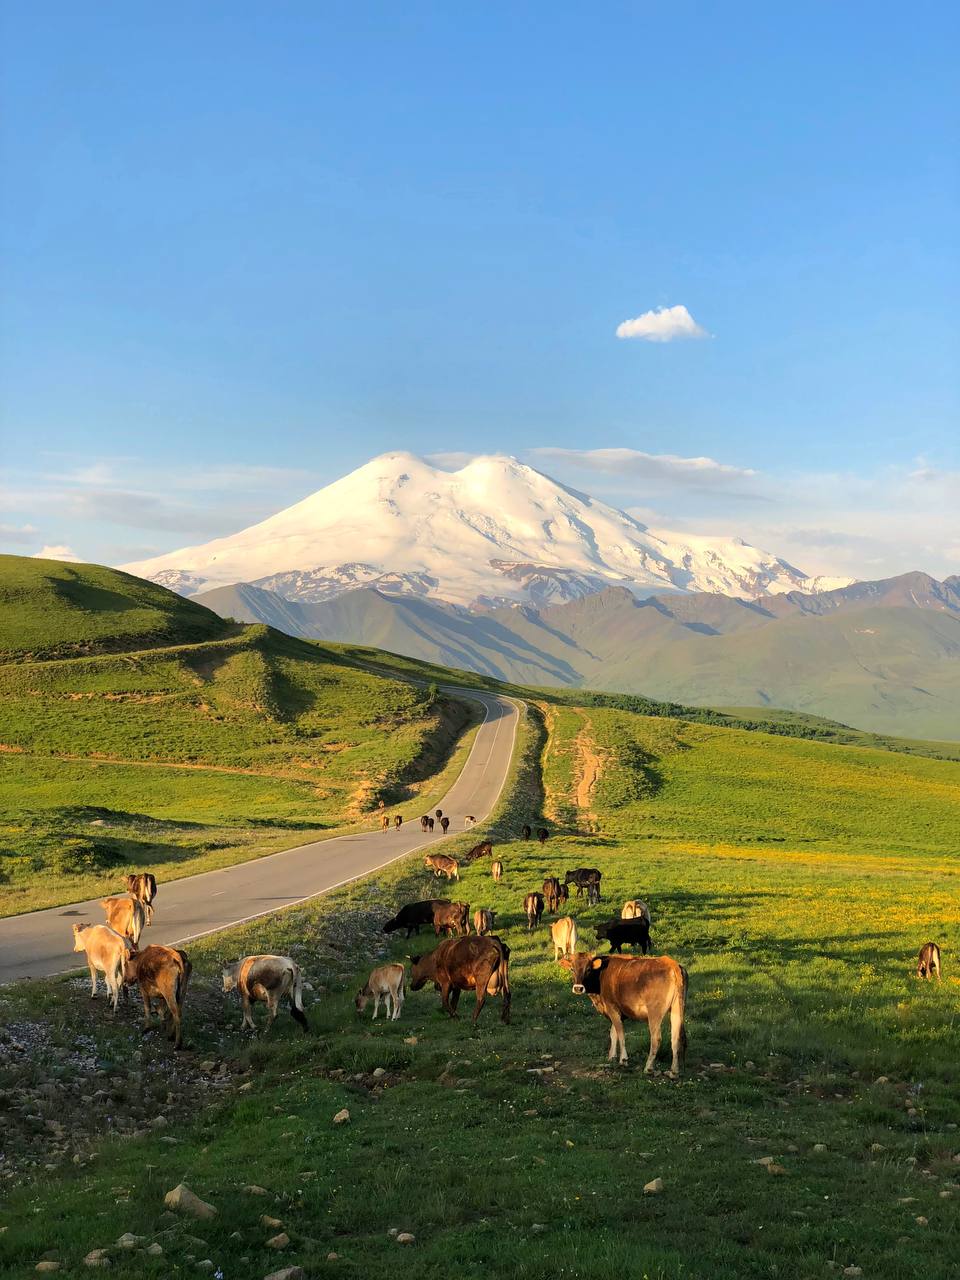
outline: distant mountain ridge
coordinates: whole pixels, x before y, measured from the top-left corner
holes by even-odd
[[[508,603],[560,604],[619,584],[642,596],[658,592],[704,591],[753,598],[796,590],[814,590],[845,584],[849,579],[812,579],[784,560],[734,537],[683,534],[651,529],[627,513],[562,484],[511,457],[477,457],[455,472],[440,469],[407,452],[385,454],[274,516],[236,534],[122,567],[186,595],[243,582],[271,590],[287,599],[316,604],[362,586],[491,610]]]
[[[569,686],[637,693],[697,705],[775,706],[821,715],[878,732],[960,740],[960,576],[940,581],[916,571],[876,582],[862,582],[820,593],[791,592],[750,600],[713,593],[662,594],[639,598],[625,587],[612,587],[562,604],[469,610],[437,600],[362,588],[316,603],[291,602],[261,588],[243,585],[201,593],[195,602],[242,621],[262,621],[304,637],[363,644],[520,683]]]

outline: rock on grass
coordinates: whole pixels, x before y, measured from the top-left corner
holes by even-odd
[[[217,1216],[218,1211],[215,1207],[199,1198],[185,1183],[181,1183],[165,1195],[164,1202],[169,1209],[177,1210],[199,1219],[210,1219]]]

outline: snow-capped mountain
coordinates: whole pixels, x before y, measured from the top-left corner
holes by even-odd
[[[795,590],[811,591],[846,584],[850,579],[812,579],[781,559],[733,537],[689,536],[649,528],[624,512],[563,485],[515,459],[502,456],[477,457],[458,471],[444,471],[407,452],[384,454],[296,504],[239,533],[122,568],[186,594],[241,582],[256,584],[289,599],[318,602],[366,585],[388,592],[435,597],[461,605],[490,608],[505,603],[559,603],[619,584],[642,596],[665,591],[704,591],[749,598]]]

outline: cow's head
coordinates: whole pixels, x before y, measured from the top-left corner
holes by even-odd
[[[600,976],[607,963],[608,957],[599,957],[587,952],[577,952],[570,956],[564,956],[559,960],[559,964],[570,971],[573,977],[572,992],[577,995],[599,993]]]
[[[408,957],[411,963],[410,980],[410,986],[412,990],[419,991],[433,976],[431,960],[431,954],[424,955],[412,955]]]
[[[237,960],[226,964],[222,970],[222,981],[224,993],[228,993],[234,990],[238,983],[241,961]]]
[[[139,961],[141,953],[135,950],[130,950],[125,953],[123,972],[123,982],[126,984],[135,984],[138,980]]]
[[[610,922],[599,925],[596,929],[596,935],[599,940],[608,939],[609,937]]]
[[[361,1013],[363,1012],[367,1005],[369,998],[364,988],[361,988],[357,993],[354,1001],[356,1010]]]
[[[74,943],[73,951],[77,952],[85,951],[84,942],[82,935],[89,926],[84,924],[75,924],[73,927]]]

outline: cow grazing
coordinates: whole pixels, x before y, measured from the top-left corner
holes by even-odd
[[[445,939],[432,953],[411,957],[411,988],[417,992],[428,982],[433,982],[441,992],[442,1007],[452,1017],[456,1017],[460,993],[464,990],[476,990],[476,1006],[472,1020],[475,1025],[488,995],[502,997],[501,1020],[506,1024],[510,1021],[509,949],[497,936]]]
[[[165,1024],[168,1038],[173,1040],[174,1050],[182,1048],[182,1014],[187,985],[192,971],[191,962],[182,950],[154,944],[139,952],[133,952],[126,957],[122,979],[126,985],[138,985],[144,1008],[143,1030],[149,1029],[151,1022],[151,1005],[154,1000],[163,1002],[166,1006]]]
[[[390,820],[389,815],[385,814],[381,818],[380,826],[382,831],[388,831],[390,828]]]
[[[252,1004],[261,1001],[267,1004],[268,1018],[265,1033],[269,1031],[276,1019],[281,999],[288,997],[291,1014],[306,1034],[309,1029],[302,1002],[303,983],[300,968],[290,957],[267,954],[246,957],[225,965],[222,972],[223,990],[226,994],[237,988],[240,995],[243,1012],[242,1025],[256,1031],[252,1015]]]
[[[542,888],[545,904],[546,911],[550,914],[557,914],[559,903],[559,897],[560,881],[555,877],[548,877],[543,882]]]
[[[503,862],[499,860],[494,860],[491,865],[491,874],[494,881],[499,883],[502,879],[504,872]]]
[[[138,946],[141,934],[146,922],[146,914],[143,904],[136,899],[126,896],[118,896],[101,899],[100,904],[105,913],[106,922],[109,927],[132,941],[134,948]]]
[[[495,920],[497,913],[494,909],[476,909],[473,919],[474,927],[477,935],[482,936],[491,933],[495,926]]]
[[[73,930],[75,952],[85,952],[91,980],[91,998],[97,998],[97,972],[103,973],[109,999],[115,1012],[122,984],[124,963],[127,957],[134,949],[130,939],[107,925],[87,925],[75,924]]]
[[[607,939],[610,944],[610,954],[620,953],[623,945],[639,945],[643,954],[648,954],[650,946],[650,931],[648,921],[643,916],[632,919],[613,919],[599,926],[596,931],[598,940]]]
[[[532,837],[532,830],[530,825],[524,824],[521,830],[521,838],[524,840],[530,840]]]
[[[560,956],[568,954],[573,955],[576,951],[578,936],[576,923],[572,917],[566,916],[559,919],[551,925],[551,935],[554,947],[554,961],[558,960]]]
[[[394,819],[394,826],[398,831],[402,826],[403,820],[402,815],[397,814]]]
[[[939,983],[941,979],[941,954],[939,946],[933,942],[928,942],[922,946],[919,953],[917,969],[917,977],[929,980],[935,974]]]
[[[431,819],[425,815],[420,818],[421,831],[425,834],[428,830],[430,825]]]
[[[362,1013],[370,999],[374,1000],[373,1021],[377,1018],[381,999],[384,1000],[387,1020],[398,1020],[404,1000],[404,966],[400,963],[389,963],[373,969],[366,983],[358,992],[355,998],[355,1006],[358,1012]]]
[[[565,874],[565,885],[573,884],[576,888],[578,897],[582,896],[583,890],[587,889],[589,903],[600,902],[600,886],[602,874],[597,868],[580,868],[572,870],[568,870]]]
[[[483,858],[492,858],[493,854],[493,843],[489,840],[484,840],[471,848],[466,856],[465,861],[470,862]]]
[[[155,876],[151,873],[133,873],[125,876],[125,885],[130,896],[141,902],[144,908],[147,926],[152,925],[154,910],[152,904],[157,892],[157,884]]]
[[[545,828],[538,828],[537,833],[537,837],[540,844],[543,845],[547,841],[549,834],[548,830]]]
[[[464,828],[468,829],[476,825],[477,818],[473,815],[468,814],[464,816]]]
[[[434,911],[433,922],[436,936],[440,936],[441,932],[458,936],[470,934],[469,915],[469,904],[461,902],[451,902],[444,906],[437,906]]]
[[[450,824],[450,820],[446,815],[440,819],[440,823],[443,834],[446,835],[448,831]]]
[[[646,1019],[650,1036],[650,1047],[644,1071],[652,1073],[661,1040],[661,1024],[668,1011],[671,1017],[672,1064],[669,1075],[676,1080],[681,1071],[686,1050],[685,1007],[687,988],[687,973],[683,967],[669,957],[651,957],[595,956],[589,953],[579,952],[561,958],[559,963],[571,971],[574,979],[572,990],[575,995],[587,994],[596,1009],[611,1022],[609,1059],[613,1060],[618,1050],[621,1065],[627,1061],[623,1019],[637,1020]]]
[[[528,930],[532,930],[540,924],[544,909],[544,900],[543,895],[537,892],[530,892],[525,896],[523,905],[528,924]]]
[[[450,880],[459,880],[459,864],[456,859],[444,854],[427,855],[424,860],[425,868],[431,869],[438,878],[442,876]]]
[[[645,919],[649,927],[652,922],[650,912],[647,904],[639,900],[629,900],[623,904],[621,912],[621,918],[626,920],[642,918]]]
[[[382,928],[383,932],[389,934],[402,928],[406,930],[407,939],[414,933],[419,934],[420,925],[433,925],[436,909],[451,906],[450,900],[427,900],[405,905],[400,909],[396,916],[386,922]]]
[[[558,908],[565,905],[569,899],[569,887],[564,883],[560,883],[557,892],[557,896]]]

